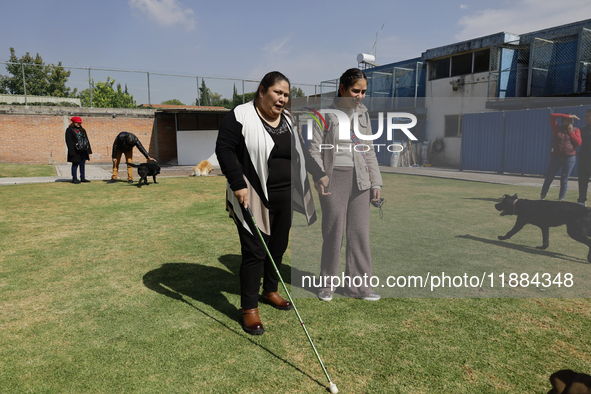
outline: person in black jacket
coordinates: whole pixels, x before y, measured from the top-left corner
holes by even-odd
[[[136,146],[147,160],[157,161],[151,157],[145,149],[139,140],[133,133],[125,132],[120,132],[114,140],[112,151],[113,171],[112,179],[107,183],[115,183],[118,178],[118,169],[122,154],[125,154],[126,163],[132,163],[132,158],[133,148]],[[128,183],[133,183],[133,169],[131,166],[127,166]]]
[[[587,196],[588,184],[591,177],[591,108],[586,111],[584,122],[585,120],[585,126],[581,127],[580,131],[582,142],[578,154],[578,175],[579,197],[577,202],[585,207]]]
[[[85,129],[81,126],[82,120],[79,116],[75,116],[71,118],[71,123],[65,133],[65,140],[67,147],[67,161],[72,163],[71,171],[73,184],[80,184],[81,182],[88,183],[91,182],[85,178],[85,162],[90,159],[90,155],[92,152],[89,140]],[[80,168],[80,181],[77,177],[78,168]]]
[[[244,331],[253,335],[263,334],[264,329],[258,313],[259,292],[262,278],[263,290],[260,296],[261,301],[281,310],[289,310],[293,305],[278,294],[279,277],[266,253],[265,247],[256,232],[245,208],[250,207],[275,263],[280,271],[283,256],[288,244],[293,210],[304,214],[309,225],[316,220],[314,205],[306,170],[312,174],[317,190],[328,188],[328,177],[311,157],[298,131],[285,108],[289,100],[290,87],[289,79],[277,71],[266,74],[256,91],[256,96],[253,101],[237,106],[221,122],[216,144],[216,154],[222,171],[227,178],[226,197],[226,208],[235,221],[241,245],[242,259],[240,268],[241,322]]]

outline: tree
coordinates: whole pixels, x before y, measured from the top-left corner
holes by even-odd
[[[186,105],[179,100],[177,99],[170,99],[172,100],[168,100],[161,102],[161,104],[166,105]]]
[[[47,93],[49,96],[60,97],[64,97],[75,96],[77,92],[77,88],[72,92],[65,85],[72,71],[65,71],[60,61],[57,66],[51,65],[46,66],[47,70],[49,71],[48,76],[48,84]]]
[[[239,95],[237,92],[236,86],[234,85],[233,99],[232,101],[233,107],[251,101],[255,98],[255,92],[247,93],[243,95]]]
[[[219,105],[222,101],[223,100],[221,94],[220,94],[216,92],[211,92],[211,90],[209,90],[209,94],[210,104],[212,106],[219,106]]]
[[[233,96],[232,101],[233,107],[235,107],[243,103],[242,101],[242,97],[239,95],[238,94],[235,83],[233,89]]]
[[[205,106],[209,106],[211,101],[210,100],[210,93],[211,91],[206,87],[205,82],[202,78],[202,84],[200,89],[199,87],[200,96],[200,100],[196,101],[201,104],[199,105]]]
[[[229,109],[233,108],[233,103],[229,100],[225,98],[222,98],[221,94],[216,92],[212,92],[205,84],[205,80],[202,80],[202,84],[199,89],[201,98],[200,103],[201,106],[215,106],[224,107]],[[199,105],[199,100],[197,100],[195,105]]]
[[[301,88],[291,87],[290,92],[290,97],[292,98],[301,97],[305,97],[305,95],[302,89]]]
[[[12,94],[25,94],[25,89],[23,82],[23,70],[26,83],[26,93],[30,95],[47,96],[68,97],[72,96],[70,89],[66,87],[66,83],[71,73],[70,71],[66,71],[59,62],[57,66],[50,64],[46,66],[38,52],[34,58],[28,53],[19,59],[16,56],[14,48],[10,48],[11,55],[9,61],[12,63],[6,65],[6,69],[11,76],[0,76],[0,92]]]
[[[102,108],[133,108],[137,107],[136,101],[134,100],[133,96],[128,93],[126,84],[123,92],[120,83],[117,84],[117,91],[113,87],[115,80],[107,77],[107,81],[103,82],[99,81],[95,83],[94,80],[91,80],[92,92],[92,106]],[[81,100],[83,106],[89,107],[91,103],[91,99],[89,89],[84,89],[78,96]]]

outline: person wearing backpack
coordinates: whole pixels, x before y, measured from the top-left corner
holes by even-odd
[[[81,126],[82,120],[79,116],[75,116],[70,119],[71,123],[65,133],[65,139],[67,147],[67,161],[72,163],[71,171],[72,175],[72,183],[77,184],[91,182],[85,178],[85,162],[89,160],[92,153],[92,151],[88,137],[85,129]],[[77,178],[78,168],[80,168],[80,179]]]

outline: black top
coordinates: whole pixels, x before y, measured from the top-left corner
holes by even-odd
[[[242,134],[242,125],[236,119],[233,109],[223,120],[220,126],[220,130],[216,144],[216,153],[220,166],[230,185],[231,190],[236,191],[247,187],[246,183],[243,178],[243,173],[252,169],[243,168],[239,163],[250,162],[250,160],[245,160],[243,156],[248,155]],[[276,159],[282,161],[289,157],[289,181],[291,185],[291,166],[296,163],[291,163],[292,138],[302,138],[298,133],[289,132],[276,135],[282,140],[278,141],[274,138],[275,146],[268,162],[270,170],[273,165],[272,160]],[[326,175],[315,160],[311,156],[308,149],[303,149],[306,169],[312,176],[315,182]],[[285,175],[283,171],[275,177],[275,170],[271,170],[269,176],[273,176],[280,183],[279,179]],[[282,114],[282,124],[290,130],[284,115]],[[259,178],[254,176],[249,178],[251,182],[255,182]],[[289,138],[288,144],[282,141],[285,138]],[[263,121],[264,128],[271,127]],[[282,128],[281,123],[277,129]],[[283,149],[288,149],[287,154]],[[273,138],[273,132],[269,133]],[[281,144],[281,148],[276,147]],[[268,187],[271,182],[267,182]],[[305,146],[302,141],[302,146]]]
[[[113,144],[112,153],[112,158],[116,158],[117,151],[126,152],[131,151],[135,146],[143,154],[146,159],[148,159],[149,155],[137,137],[132,133],[126,132],[122,132],[117,135]],[[128,140],[128,138],[131,134],[131,144]]]
[[[268,160],[269,176],[268,174],[267,185],[269,191],[281,191],[290,189],[291,185],[291,133],[287,121],[283,115],[282,115],[278,126],[274,128],[261,118],[265,128],[274,141],[275,145]]]
[[[582,140],[582,142],[578,153],[580,157],[581,156],[585,156],[587,158],[591,158],[591,125],[586,125],[580,128],[580,133]]]
[[[74,125],[70,125],[66,130],[65,135],[65,139],[67,147],[67,162],[77,163],[83,160],[88,160],[91,153],[92,155],[92,150],[89,142],[89,149],[86,151],[81,151],[76,149],[76,144],[78,140],[82,136],[88,140],[87,133],[83,127],[75,127]]]

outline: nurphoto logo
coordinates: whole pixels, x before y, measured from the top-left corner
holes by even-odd
[[[323,114],[332,114],[336,116],[338,122],[339,138],[340,141],[351,139],[353,133],[359,140],[368,141],[375,141],[383,135],[384,129],[384,112],[378,112],[378,131],[374,134],[363,134],[359,132],[359,113],[353,112],[353,125],[351,128],[351,122],[348,115],[343,111],[333,108],[322,109],[319,111],[309,108],[305,108],[310,111],[311,119],[307,119],[307,140],[313,140],[313,121],[315,121],[321,130],[328,130],[328,126]],[[411,141],[418,141],[409,129],[413,128],[417,123],[417,119],[414,114],[402,112],[386,112],[386,126],[387,140],[392,142],[391,144],[365,144],[362,143],[353,145],[353,150],[357,152],[366,152],[371,149],[370,145],[378,152],[383,146],[390,152],[401,152],[404,148],[400,143],[393,143],[393,130],[400,129]],[[342,146],[330,144],[320,144],[320,151],[327,149],[343,149]],[[350,152],[351,146],[348,147]]]

